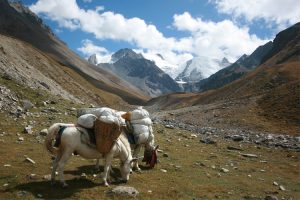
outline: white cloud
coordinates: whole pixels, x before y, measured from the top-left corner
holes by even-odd
[[[233,61],[243,53],[249,54],[253,52],[254,49],[263,44],[269,40],[263,40],[259,38],[255,35],[249,33],[249,29],[246,27],[239,27],[229,20],[225,20],[218,22],[204,21],[200,18],[194,18],[187,12],[180,15],[174,15],[174,19],[173,26],[179,30],[189,32],[192,36],[189,38],[184,38],[186,41],[184,46],[189,46],[191,52],[197,55],[201,56],[205,56],[219,58],[226,57],[230,60]]]
[[[180,66],[194,55],[199,55],[220,58],[227,57],[230,61],[234,61],[241,55],[245,53],[249,54],[258,46],[266,42],[253,35],[250,34],[248,28],[244,27],[239,27],[229,20],[225,20],[218,22],[204,21],[200,18],[194,18],[188,12],[174,15],[173,27],[180,31],[186,31],[189,36],[180,38],[170,37],[166,37],[152,24],[148,24],[142,19],[136,17],[132,18],[126,18],[120,14],[108,11],[102,12],[104,8],[100,6],[95,8],[94,10],[90,9],[85,10],[79,7],[75,0],[38,0],[35,4],[31,5],[29,9],[38,14],[42,14],[54,21],[58,22],[59,26],[72,30],[79,29],[88,33],[92,33],[99,40],[109,39],[117,41],[125,41],[135,46],[143,52],[146,57],[151,58],[157,62],[163,63],[157,59],[157,53],[161,54],[164,58],[166,62],[173,66]],[[84,41],[83,46],[77,49],[88,56],[94,53],[100,56],[102,61],[107,60],[110,55],[109,51],[103,51],[102,47],[97,47],[90,41]]]
[[[285,27],[296,23],[300,21],[300,9],[298,0],[253,0],[249,1],[241,0],[216,0],[215,3],[219,12],[228,14],[232,14],[235,17],[244,17],[246,20],[251,21],[259,19],[263,19],[268,23],[273,22],[281,27]]]
[[[86,39],[82,41],[82,46],[79,48],[76,49],[81,52],[87,57],[88,57],[93,54],[96,54],[97,60],[100,63],[105,63],[109,62],[111,58],[111,54],[106,48],[99,46],[95,45],[91,40]]]
[[[91,3],[93,1],[91,0],[83,0],[84,3]]]

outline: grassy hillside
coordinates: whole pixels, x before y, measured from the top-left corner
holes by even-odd
[[[140,193],[137,199],[261,199],[270,194],[274,194],[280,199],[300,199],[299,180],[300,175],[298,170],[300,164],[299,153],[280,149],[270,149],[246,143],[239,143],[226,141],[215,138],[216,144],[204,144],[199,141],[200,135],[196,137],[190,132],[176,129],[168,129],[158,124],[153,127],[157,142],[163,152],[159,153],[159,163],[152,171],[143,166],[143,172],[132,174],[129,181],[126,185],[135,187]],[[94,170],[95,161],[83,159],[74,155],[65,168],[66,179],[70,188],[62,189],[59,185],[51,186],[47,176],[51,171],[51,157],[43,145],[44,136],[39,136],[39,131],[55,122],[76,122],[75,109],[88,106],[75,104],[52,95],[20,86],[10,80],[0,79],[0,83],[15,92],[20,107],[23,99],[27,99],[36,105],[27,113],[18,118],[2,110],[0,114],[0,141],[1,145],[0,154],[0,199],[36,199],[40,198],[51,199],[122,199],[122,198],[109,196],[104,193],[109,189],[102,185],[99,173]],[[23,134],[24,125],[33,124],[33,134]],[[249,153],[256,154],[258,158],[250,158],[240,155]],[[120,185],[115,177],[110,188]],[[29,157],[37,163],[33,164],[25,161],[25,157]],[[114,162],[114,170],[118,175],[118,163]],[[229,150],[232,146],[241,150]],[[222,172],[222,168],[228,169],[230,172]],[[285,191],[279,189],[280,184],[284,187]],[[18,141],[19,137],[23,137],[25,141]],[[88,177],[80,177],[83,172]],[[50,104],[43,104],[46,100]],[[278,186],[274,185],[274,181],[278,183]]]

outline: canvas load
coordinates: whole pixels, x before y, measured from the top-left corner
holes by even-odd
[[[109,123],[99,120],[101,119],[96,119],[94,127],[95,136],[96,140],[96,146],[98,151],[103,154],[107,154],[111,149],[115,141],[120,135],[122,131],[122,127],[118,124],[114,123]]]
[[[94,123],[97,118],[95,115],[91,114],[83,114],[85,115],[80,115],[82,116],[78,117],[77,121],[77,124],[82,127],[90,129],[94,128]]]
[[[151,117],[150,116],[147,110],[146,110],[141,107],[139,107],[139,108],[132,111],[131,114],[130,118],[131,122],[133,120],[137,120],[147,118]]]
[[[136,143],[140,144],[144,144],[147,143],[148,139],[149,141],[152,140],[154,138],[153,131],[151,126],[138,124],[133,124],[132,127],[134,131],[133,133]]]

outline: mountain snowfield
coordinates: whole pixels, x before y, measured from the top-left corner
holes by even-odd
[[[131,56],[138,55],[139,58],[144,58],[148,60],[153,61],[157,67],[158,67],[172,78],[178,82],[182,83],[187,82],[194,82],[199,81],[205,78],[207,78],[211,75],[224,68],[232,64],[225,57],[221,60],[217,58],[213,58],[204,56],[199,56],[189,60],[182,65],[176,65],[171,63],[164,59],[164,58],[161,54],[157,54],[147,53],[131,50],[137,54]],[[95,53],[88,58],[89,63],[96,65],[100,64],[98,57]],[[116,54],[113,54],[108,62],[110,64],[117,62],[116,58],[112,57]],[[122,58],[122,55],[117,56]]]
[[[182,72],[177,76],[175,80],[177,81],[184,82],[196,82],[208,77],[221,69],[230,65],[231,64],[225,57],[221,60],[216,58],[207,57],[203,56],[198,56],[186,62],[186,65]]]

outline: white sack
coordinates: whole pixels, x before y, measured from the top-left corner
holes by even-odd
[[[152,125],[152,121],[148,116],[147,118],[132,120],[131,119],[131,124],[135,124],[148,125]]]
[[[131,112],[131,121],[134,120],[146,118],[149,118],[149,114],[148,111],[140,107],[141,108],[136,109]]]
[[[136,124],[131,125],[133,126],[134,133],[133,134],[135,138],[137,144],[142,144],[147,143],[148,139],[150,135],[150,131],[149,126]]]
[[[103,116],[114,115],[112,114],[116,111],[112,109],[107,107],[100,107],[102,108],[98,108],[90,112],[90,113],[96,115],[99,119],[99,117],[105,115]]]
[[[87,114],[80,116],[77,120],[77,124],[85,128],[89,128],[89,129],[94,127],[94,123],[97,117],[93,114]]]

